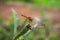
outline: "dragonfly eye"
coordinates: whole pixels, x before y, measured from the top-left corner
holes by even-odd
[[[30,17],[28,17],[29,21],[33,22],[32,21],[32,18]]]

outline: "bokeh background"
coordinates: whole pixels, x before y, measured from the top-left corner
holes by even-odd
[[[42,26],[39,25],[33,32],[31,32],[27,37],[26,35],[25,40],[60,40],[60,0],[0,0],[0,40],[13,40],[14,34],[14,19],[12,14],[12,10],[10,9],[14,8],[17,13],[19,20],[17,22],[17,32],[18,34],[23,27],[20,25],[24,25],[23,24],[25,20],[25,18],[19,15],[22,14],[26,16],[33,17],[37,17],[42,20],[43,19],[43,20],[42,23],[40,24],[46,24]],[[46,17],[46,20],[44,20],[45,19]],[[42,14],[42,15],[41,16],[41,14]],[[44,17],[44,19],[43,18]]]

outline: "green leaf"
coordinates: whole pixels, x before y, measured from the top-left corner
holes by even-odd
[[[12,7],[12,14],[14,21],[13,19],[14,23],[14,37],[16,35],[17,27],[17,13]]]

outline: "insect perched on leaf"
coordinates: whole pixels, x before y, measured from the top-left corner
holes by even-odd
[[[28,20],[29,23],[24,26],[24,27],[18,35],[17,33],[17,36],[13,39],[16,40],[21,36],[25,34],[28,30],[32,30],[32,24],[31,24],[33,19],[31,17],[27,17],[23,15],[20,15],[24,17]]]

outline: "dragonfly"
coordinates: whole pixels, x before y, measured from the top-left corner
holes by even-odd
[[[24,25],[24,27],[19,34],[16,35],[18,36],[15,36],[14,40],[16,40],[21,36],[25,34],[28,30],[32,30],[33,29],[32,24],[33,19],[30,17],[24,16],[26,15],[20,15],[26,18],[27,21],[28,19],[28,24]]]
[[[32,30],[32,23],[33,19],[31,17],[27,17],[27,16],[20,14],[21,15],[17,15],[17,13],[12,7],[12,13],[14,20],[14,38],[12,39],[16,40],[21,36],[25,34],[28,30]],[[22,16],[26,18],[26,21],[28,21],[27,25],[26,23],[23,24],[23,28],[20,33],[16,35],[16,32],[17,28],[16,30],[17,26],[18,16]]]

